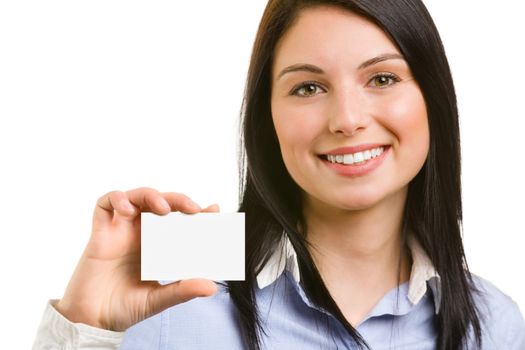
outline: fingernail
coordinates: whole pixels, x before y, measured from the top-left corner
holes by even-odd
[[[134,208],[128,201],[124,200],[123,202],[122,200],[122,204],[125,210],[130,212],[134,212]]]
[[[198,209],[200,210],[201,208],[198,204],[191,200],[187,200],[187,205],[191,207],[191,208]]]
[[[161,199],[159,202],[163,208],[171,210],[171,208],[167,201],[165,199]]]

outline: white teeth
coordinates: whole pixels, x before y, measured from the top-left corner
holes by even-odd
[[[327,159],[332,163],[337,163],[341,164],[350,165],[356,163],[361,163],[376,157],[384,152],[384,147],[379,147],[361,152],[357,152],[353,154],[327,155]]]
[[[358,152],[354,154],[354,163],[356,163],[363,162],[364,160],[363,152]]]
[[[353,160],[353,155],[351,154],[346,154],[344,155],[344,159],[343,163],[346,164],[353,164],[354,158]]]

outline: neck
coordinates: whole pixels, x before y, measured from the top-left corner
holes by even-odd
[[[410,273],[410,259],[408,253],[401,257],[401,230],[403,214],[407,193],[406,190],[395,194],[372,207],[360,210],[349,210],[335,209],[313,199],[305,201],[304,214],[306,226],[306,237],[311,246],[310,250],[316,265],[327,285],[339,284],[347,282],[354,286],[367,287],[388,290],[397,285],[399,276],[401,283],[409,279]]]

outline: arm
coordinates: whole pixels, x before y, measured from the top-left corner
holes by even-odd
[[[166,285],[162,285],[155,281],[140,281],[140,246],[141,212],[151,212],[162,216],[174,210],[189,214],[208,211],[217,213],[218,207],[214,205],[204,209],[195,204],[185,195],[173,192],[161,193],[151,188],[139,188],[128,192],[112,191],[98,199],[93,218],[92,234],[62,298],[47,306],[33,349],[105,349],[99,345],[108,343],[110,349],[116,348],[120,343],[124,331],[135,324],[172,306],[194,298],[212,295],[216,292],[218,286],[212,281],[201,279],[192,279],[182,280]]]

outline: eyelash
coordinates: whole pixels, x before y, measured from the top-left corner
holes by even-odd
[[[393,83],[386,85],[382,87],[376,87],[374,88],[382,89],[394,85],[402,80],[396,75],[392,73],[388,73],[384,72],[382,73],[378,73],[373,76],[369,81],[367,85],[371,83],[375,79],[382,77],[385,77],[393,81]],[[290,93],[292,95],[296,95],[294,96],[305,98],[311,96],[302,96],[298,94],[299,90],[308,86],[312,86],[321,87],[317,82],[313,81],[306,81],[294,87]]]

